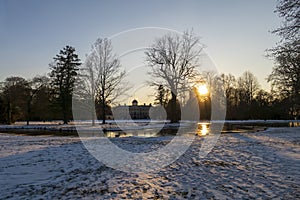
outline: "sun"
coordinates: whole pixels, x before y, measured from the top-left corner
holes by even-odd
[[[200,95],[204,95],[208,94],[208,90],[206,84],[204,84],[197,87],[198,92]]]

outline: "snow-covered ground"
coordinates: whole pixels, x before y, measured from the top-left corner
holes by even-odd
[[[123,199],[252,199],[300,199],[300,127],[294,128],[271,128],[265,131],[256,133],[245,133],[225,134],[221,135],[216,146],[203,160],[198,157],[203,138],[197,138],[187,152],[179,158],[176,162],[156,173],[148,174],[131,174],[115,170],[107,167],[94,158],[84,147],[79,138],[73,137],[26,136],[7,134],[0,134],[0,199],[7,199]],[[138,152],[147,152],[167,144],[172,137],[159,137],[157,138],[116,138],[112,139],[114,143],[127,150]]]

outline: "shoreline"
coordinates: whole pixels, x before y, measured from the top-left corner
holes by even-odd
[[[4,133],[8,133],[35,136],[41,135],[60,136],[71,136],[78,137],[78,130],[93,134],[96,132],[102,131],[106,133],[110,132],[121,133],[125,131],[147,131],[151,130],[155,131],[174,130],[176,131],[180,126],[187,127],[191,126],[191,122],[183,122],[175,124],[172,124],[164,122],[157,122],[152,124],[148,126],[151,121],[139,120],[141,121],[127,122],[110,122],[106,124],[96,124],[95,126],[91,126],[87,123],[77,123],[79,124],[71,123],[66,125],[60,124],[47,123],[39,122],[33,122],[29,125],[22,125],[22,121],[12,125],[0,125],[0,132]],[[222,121],[216,121],[210,122],[208,121],[198,122],[198,129],[201,124],[211,125],[209,123],[224,123],[223,128],[221,134],[236,133],[243,133],[258,132],[266,130],[272,127],[289,127],[300,126],[300,120],[243,120],[245,121],[237,120],[228,120],[224,122]]]

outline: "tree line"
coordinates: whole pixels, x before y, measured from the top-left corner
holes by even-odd
[[[245,71],[241,76],[237,77],[231,74],[223,74],[219,75],[212,71],[203,72],[203,82],[208,86],[208,93],[204,95],[197,95],[200,113],[199,120],[210,120],[211,118],[212,98],[210,93],[215,85],[214,82],[221,82],[226,101],[226,120],[240,120],[259,119],[263,120],[272,119],[276,120],[289,119],[299,119],[299,111],[296,116],[291,109],[292,105],[289,103],[290,98],[283,95],[277,91],[273,90],[269,91],[262,89],[256,77],[249,71]],[[158,104],[165,107],[168,112],[170,106],[170,90],[161,85],[158,85],[154,104]]]
[[[27,121],[27,126],[32,121],[39,121],[62,120],[65,125],[73,119],[72,106],[72,101],[74,96],[93,100],[89,103],[94,108],[90,108],[93,118],[93,125],[96,119],[102,119],[104,124],[106,114],[111,114],[110,103],[124,88],[121,83],[125,75],[121,68],[119,61],[113,53],[110,41],[106,39],[98,39],[92,47],[91,51],[83,64],[75,52],[75,48],[67,45],[53,58],[53,62],[49,64],[50,72],[45,76],[36,76],[32,79],[27,80],[22,77],[18,77],[14,76],[6,78],[0,85],[0,123],[12,124],[16,121]]]
[[[276,94],[280,96],[284,104],[283,106],[285,107],[293,118],[299,118],[300,108],[300,4],[299,0],[280,0],[277,5],[275,12],[283,19],[282,25],[278,28],[272,31],[272,33],[277,35],[281,38],[279,42],[272,48],[267,50],[268,56],[274,60],[275,65],[272,72],[268,78],[268,80],[272,85]]]
[[[0,101],[0,122],[10,124],[18,120],[27,121],[37,121],[62,120],[66,123],[72,119],[71,104],[72,106],[72,87],[67,87],[75,80],[67,80],[71,76],[66,76],[66,80],[60,80],[59,73],[65,73],[52,65],[52,70],[49,76],[37,76],[32,79],[28,80],[21,77],[7,77],[1,86]],[[206,83],[217,80],[222,82],[226,100],[226,119],[238,120],[255,119],[294,119],[295,115],[291,111],[290,98],[285,96],[280,93],[273,90],[269,92],[262,89],[259,84],[256,77],[249,71],[245,71],[239,78],[231,74],[222,74],[219,76],[213,72],[204,72],[203,75]],[[161,85],[158,85],[154,104],[159,104],[166,108],[169,120],[173,114],[174,108],[171,108],[171,104],[172,98],[170,90]],[[200,97],[203,101],[199,101],[200,115],[200,120],[209,120],[211,116],[211,104],[210,93],[205,97]],[[102,104],[101,100],[95,97],[97,112],[95,119],[103,119],[104,115],[101,108]],[[111,114],[110,105],[106,103],[105,108],[106,114]],[[66,74],[70,73],[77,74],[76,70],[66,72]],[[74,64],[79,64],[76,58]]]
[[[192,84],[190,89],[185,87],[192,82],[205,82],[210,89],[210,94],[204,97],[200,95],[198,98],[200,111],[200,119],[210,119],[212,102],[211,95],[218,91],[221,83],[226,99],[226,119],[299,119],[300,113],[300,26],[300,4],[299,0],[279,0],[275,11],[283,20],[282,26],[271,32],[278,35],[282,38],[275,47],[267,50],[267,56],[274,60],[274,66],[272,72],[267,78],[272,87],[270,92],[261,89],[256,78],[251,72],[247,71],[240,77],[237,78],[230,74],[224,74],[217,76],[212,72],[203,72],[199,74],[196,69],[198,63],[199,55],[202,51],[202,47],[192,50],[200,40],[191,33],[185,32],[182,37],[167,35],[157,40],[150,50],[146,53],[147,61],[152,69],[150,74],[154,77],[161,80],[153,83],[157,88],[156,102],[166,108],[169,119],[174,122],[178,121],[180,116],[180,109],[178,105],[178,98],[185,95],[185,91],[189,91],[196,87]]]
[[[202,72],[198,71],[200,63],[199,59],[204,46],[199,43],[199,38],[194,35],[192,31],[186,31],[181,35],[168,34],[156,39],[151,47],[145,51],[145,60],[148,64],[149,74],[152,78],[151,85],[157,88],[155,103],[165,107],[168,119],[172,122],[180,121],[181,112],[179,104],[184,104],[188,102],[187,98],[191,92],[197,95],[200,112],[200,119],[210,119],[213,101],[212,96],[223,96],[226,101],[226,119],[295,119],[300,117],[300,43],[299,38],[300,16],[299,12],[300,4],[298,0],[281,0],[278,4],[276,11],[283,20],[283,25],[272,32],[282,37],[277,46],[268,50],[268,56],[274,60],[274,67],[271,74],[267,78],[272,86],[271,92],[264,91],[260,86],[255,76],[249,71],[244,72],[239,78],[229,74],[218,75],[213,72]],[[112,113],[110,107],[113,101],[128,89],[125,80],[126,72],[122,70],[118,57],[114,54],[110,40],[101,38],[96,40],[83,63],[77,54],[74,47],[66,46],[55,56],[50,64],[50,73],[46,76],[37,76],[29,80],[19,77],[8,77],[0,84],[0,122],[10,124],[18,120],[26,120],[28,125],[31,120],[45,121],[50,120],[62,120],[66,123],[73,119],[72,110],[72,99],[80,106],[84,104],[86,113],[81,114],[92,120],[94,126],[95,119],[102,119],[102,123],[105,123],[105,116]],[[205,83],[209,89],[210,94],[205,96],[198,94],[194,87],[201,83]]]
[[[66,124],[71,118],[71,110],[72,92],[74,84],[74,79],[77,75],[78,67],[81,63],[76,53],[74,48],[70,46],[66,46],[53,58],[53,62],[49,64],[51,71],[47,76],[40,76],[38,75],[31,79],[26,80],[25,78],[13,76],[5,79],[1,84],[0,91],[1,89],[0,98],[0,108],[1,112],[0,121],[3,123],[11,124],[18,120],[27,121],[27,125],[32,120],[42,121],[59,119],[64,121]]]

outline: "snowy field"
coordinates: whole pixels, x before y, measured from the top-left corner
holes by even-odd
[[[7,134],[0,134],[0,199],[7,199],[254,199],[300,199],[300,127],[295,128],[271,128],[265,131],[256,133],[245,133],[225,134],[221,135],[216,146],[203,160],[198,157],[199,150],[204,138],[197,138],[187,152],[171,165],[156,173],[150,174],[129,174],[106,167],[88,153],[78,137],[27,136]],[[157,138],[116,138],[112,139],[114,143],[127,150],[142,152],[150,151],[168,143],[171,137],[159,137]]]

